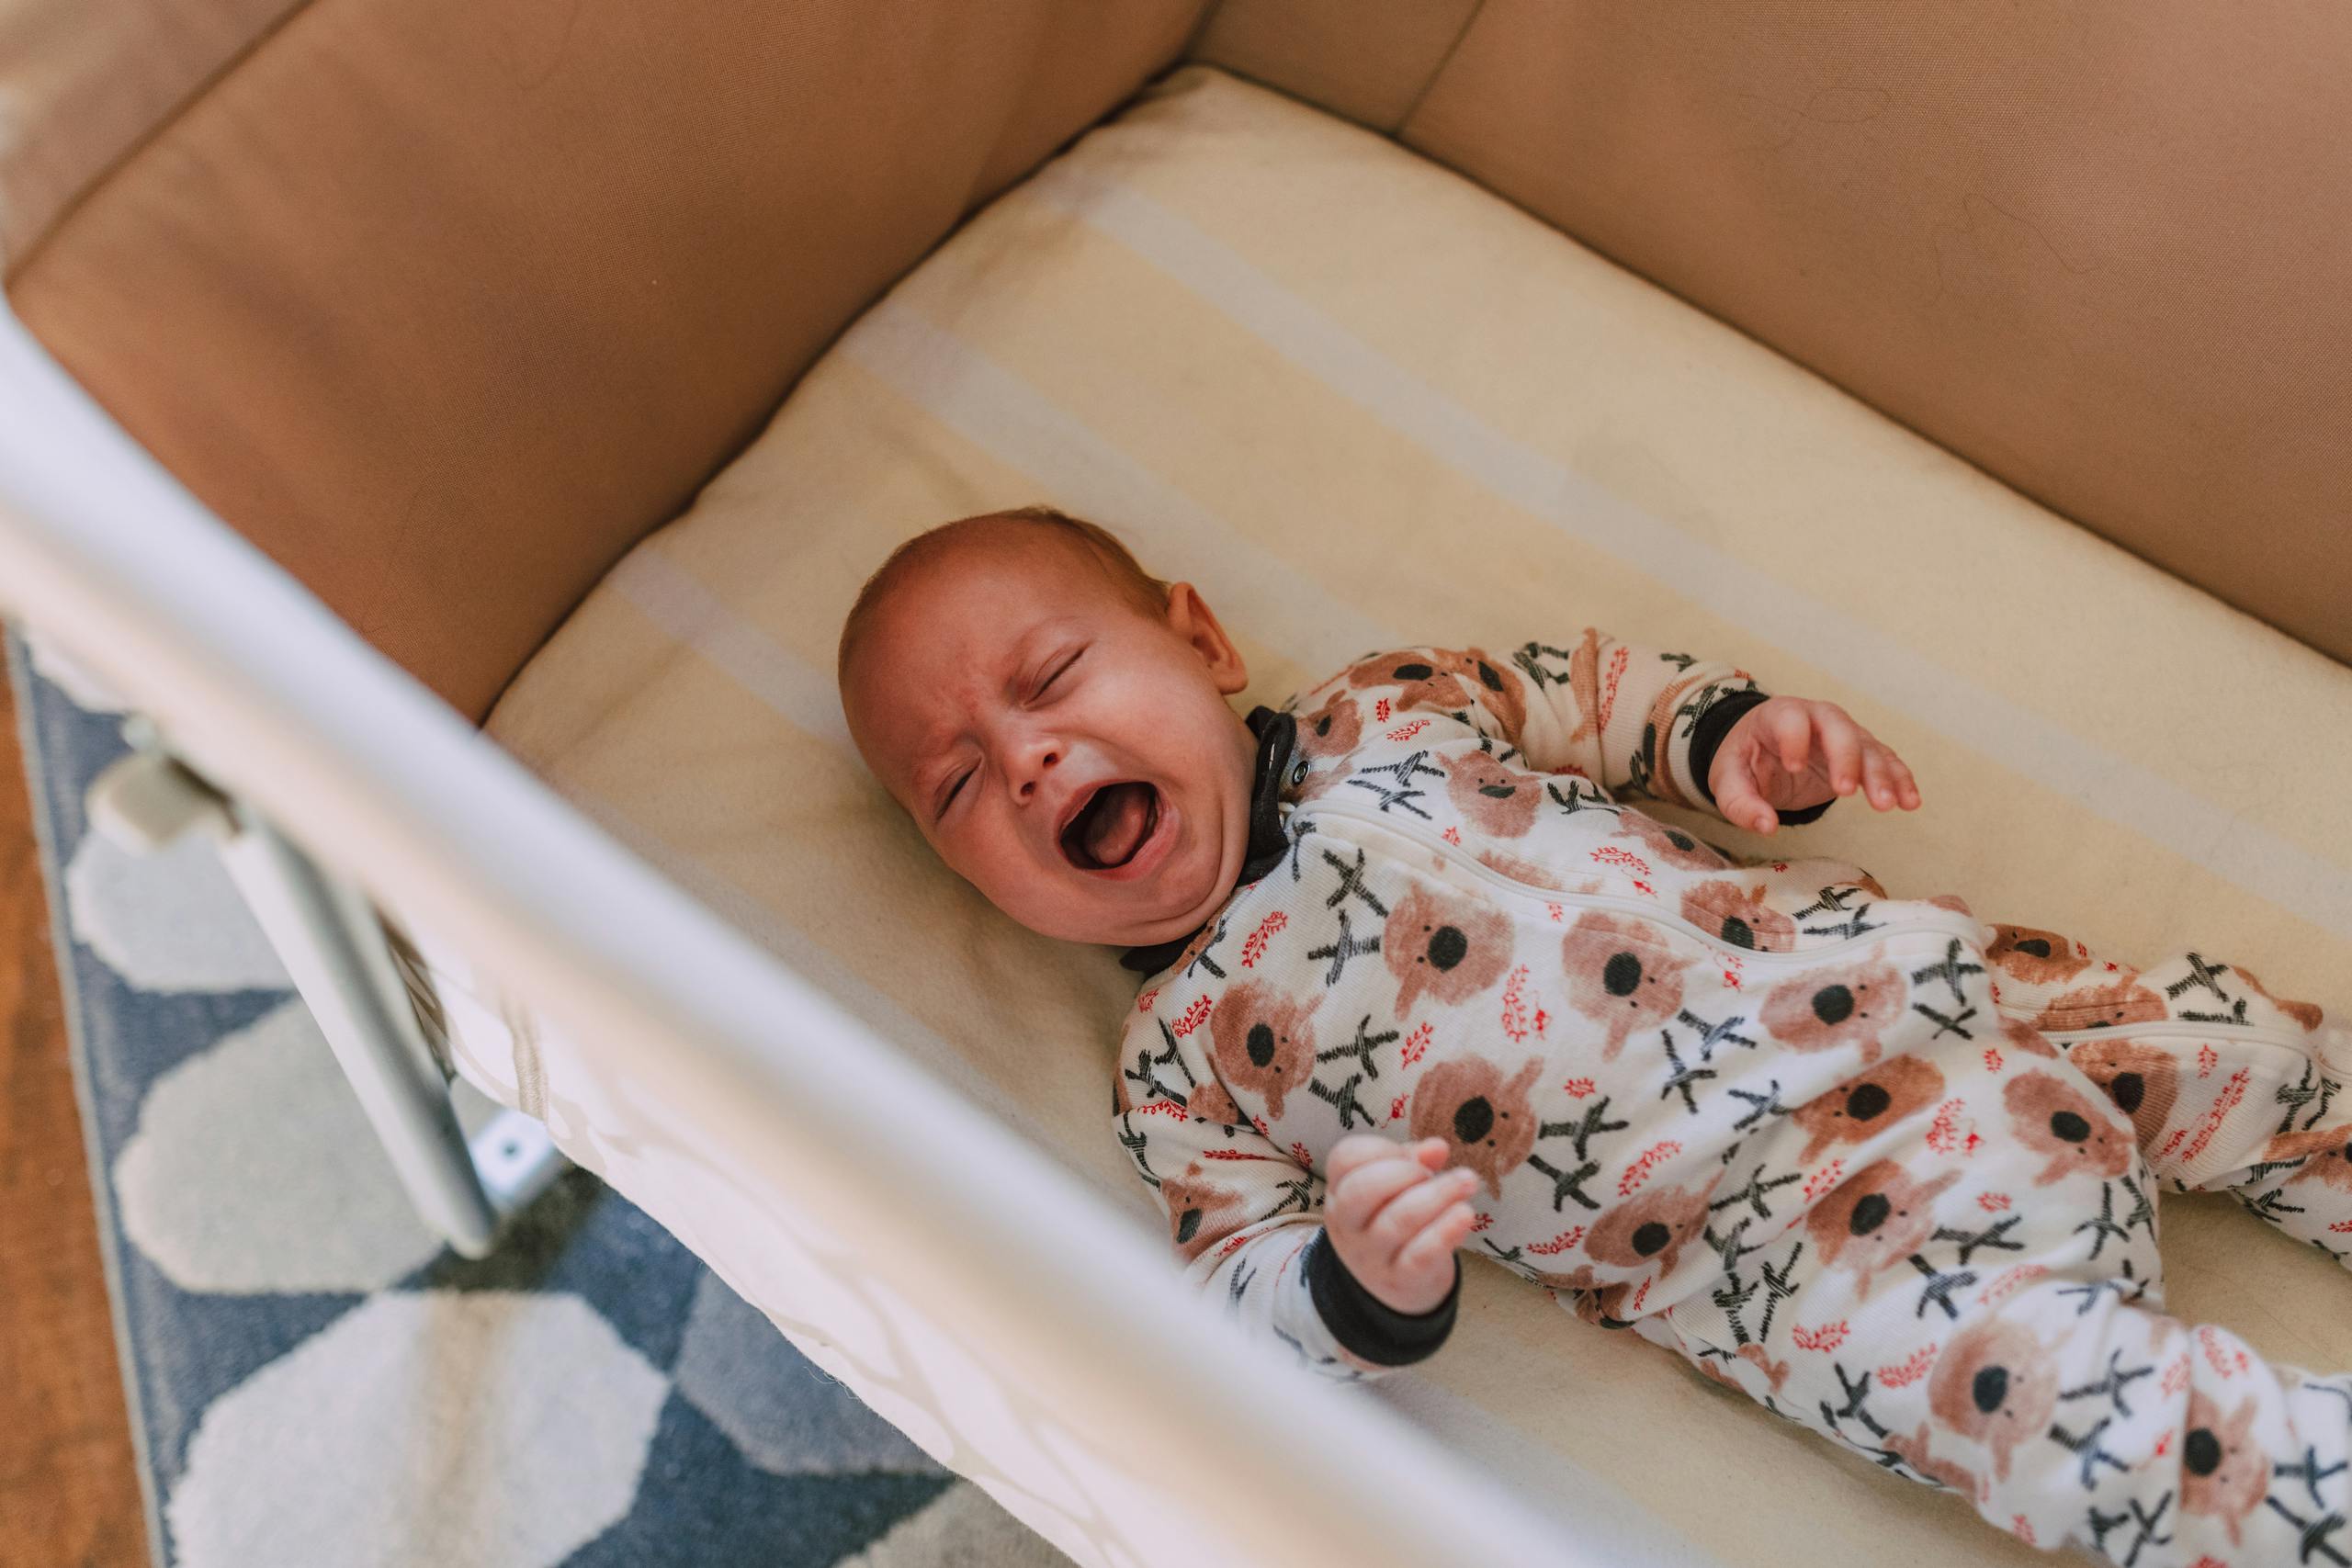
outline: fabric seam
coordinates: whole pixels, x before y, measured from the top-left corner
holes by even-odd
[[[1458,52],[1468,33],[1483,11],[1486,0],[1476,0],[1456,34],[1396,123],[1388,129],[1387,134],[1402,143],[1405,130],[1420,108],[1423,101]]]
[[[68,197],[20,257],[0,257],[0,288],[13,284],[61,235],[98,192],[114,182],[130,164],[187,117],[193,107],[252,59],[296,17],[311,9],[311,0],[299,0],[211,70]]]

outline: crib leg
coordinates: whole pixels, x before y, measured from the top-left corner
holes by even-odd
[[[219,841],[221,860],[312,1012],[421,1217],[461,1255],[478,1258],[491,1251],[499,1219],[537,1197],[566,1166],[542,1124],[520,1112],[506,1111],[469,1143],[457,1121],[445,1076],[431,1054],[374,908],[356,886],[332,874],[244,803],[221,795],[153,743],[152,733],[135,721],[129,732],[146,744],[94,780],[90,794],[91,821],[129,848],[154,848],[193,827],[210,831]]]

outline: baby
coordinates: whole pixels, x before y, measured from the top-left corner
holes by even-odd
[[[1150,578],[1105,530],[1041,507],[949,523],[902,546],[870,580],[842,631],[839,679],[853,736],[871,768],[944,861],[1010,916],[1046,935],[1123,946],[1149,978],[1124,1026],[1114,1102],[1116,1135],[1158,1198],[1190,1277],[1327,1375],[1373,1378],[1431,1355],[1452,1328],[1465,1243],[1597,1323],[1666,1346],[1709,1376],[1907,1476],[1960,1491],[1990,1521],[2045,1548],[2076,1540],[2125,1565],[2346,1562],[2352,1381],[2266,1364],[2230,1332],[2162,1314],[2157,1190],[2227,1190],[2289,1234],[2342,1258],[2352,1247],[2352,1103],[2336,1104],[2352,1036],[2239,966],[2192,951],[2141,970],[2050,931],[1979,922],[1960,897],[1894,897],[1864,870],[1823,858],[1747,862],[1623,802],[1636,795],[1770,834],[1859,791],[1881,811],[1921,804],[1910,770],[1835,704],[1767,694],[1739,668],[1583,633],[1501,653],[1420,648],[1367,657],[1274,711],[1234,714],[1245,661],[1198,591]]]

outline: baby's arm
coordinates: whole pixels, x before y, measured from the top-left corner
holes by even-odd
[[[1877,809],[1917,808],[1920,799],[1908,769],[1893,751],[1833,703],[1765,694],[1745,670],[1619,640],[1588,626],[1574,649],[1529,643],[1512,655],[1512,668],[1527,682],[1526,718],[1515,741],[1532,765],[1549,771],[1574,765],[1611,788],[1629,783],[1662,801],[1712,811],[1724,821],[1768,835],[1777,825],[1815,821],[1841,795],[1860,791]],[[1510,718],[1510,693],[1487,684],[1480,695],[1486,708]]]
[[[1541,772],[1580,774],[1614,792],[1627,787],[1768,835],[1778,825],[1813,822],[1841,795],[1860,791],[1877,809],[1917,808],[1920,800],[1909,770],[1893,751],[1833,703],[1766,694],[1745,671],[1724,662],[1628,642],[1589,626],[1572,647],[1529,642],[1506,658],[1474,650],[1416,649],[1366,659],[1342,675],[1349,694],[1362,692],[1375,723],[1411,708],[1442,710],[1517,750],[1516,761]],[[1301,720],[1330,728],[1329,704]],[[1303,737],[1308,754],[1343,749]]]
[[[1579,771],[1611,791],[1631,786],[1666,803],[1709,810],[1716,807],[1709,778],[1713,756],[1728,731],[1743,715],[1769,700],[1750,675],[1731,664],[1620,639],[1589,626],[1570,648],[1531,641],[1510,654],[1510,673],[1523,686],[1525,716],[1514,739],[1531,766],[1543,771]],[[1514,716],[1509,689],[1479,694],[1488,713],[1507,725]],[[1782,821],[1811,821],[1827,807],[1783,816]]]
[[[1431,1173],[1428,1165],[1443,1159],[1442,1145],[1412,1150],[1366,1136],[1342,1140],[1329,1160],[1339,1195],[1327,1229],[1322,1181],[1306,1166],[1248,1125],[1209,1121],[1164,1098],[1116,1112],[1120,1142],[1158,1199],[1189,1281],[1220,1299],[1249,1331],[1289,1343],[1312,1371],[1350,1382],[1384,1375],[1431,1355],[1451,1332],[1460,1284],[1456,1248],[1472,1222],[1454,1173]]]

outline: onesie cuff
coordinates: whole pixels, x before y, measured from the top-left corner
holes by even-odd
[[[1454,1280],[1445,1299],[1435,1309],[1421,1314],[1402,1314],[1380,1301],[1350,1272],[1328,1240],[1328,1230],[1318,1227],[1306,1252],[1306,1274],[1313,1303],[1327,1328],[1340,1346],[1365,1362],[1390,1367],[1408,1365],[1429,1358],[1449,1336],[1457,1313],[1461,1276],[1458,1256],[1454,1260]]]
[[[1690,773],[1709,806],[1720,814],[1709,780],[1713,760],[1721,744],[1740,716],[1769,699],[1769,694],[1757,689],[1730,693],[1709,706],[1694,724],[1689,744],[1688,758]],[[1798,810],[1776,810],[1776,821],[1782,826],[1803,825],[1816,820],[1836,802],[1836,796]]]

